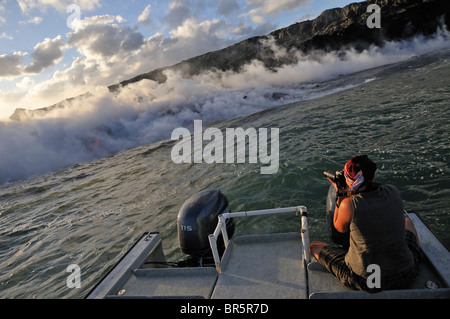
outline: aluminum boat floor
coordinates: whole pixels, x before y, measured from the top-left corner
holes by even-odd
[[[138,269],[133,273],[122,288],[120,294],[125,297],[142,298],[146,298],[150,296],[153,298],[173,298],[208,299],[210,296],[215,283],[217,279],[217,271],[213,268],[208,268],[192,268],[172,269],[168,268],[152,269]]]
[[[239,237],[231,241],[222,260],[222,270],[212,295],[212,299],[290,299],[307,298],[307,290],[306,271],[303,263],[301,238],[299,233],[288,233],[286,234],[262,235]]]

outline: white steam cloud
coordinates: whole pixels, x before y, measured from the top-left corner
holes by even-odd
[[[188,80],[175,73],[166,72],[168,79],[162,84],[146,80],[122,88],[118,94],[112,94],[105,88],[99,88],[90,95],[64,103],[64,107],[55,109],[42,116],[36,115],[27,120],[0,122],[0,184],[61,169],[72,165],[97,159],[125,150],[170,138],[172,130],[179,127],[193,128],[193,120],[203,120],[204,125],[216,121],[247,115],[290,102],[315,98],[349,88],[350,83],[340,87],[333,87],[318,83],[335,78],[342,74],[347,74],[391,63],[399,62],[417,55],[450,47],[448,32],[443,29],[432,38],[417,37],[409,41],[389,43],[383,48],[373,47],[361,53],[353,51],[315,54],[307,56],[300,56],[297,64],[279,68],[277,73],[267,69],[260,63],[255,61],[245,66],[241,72],[205,72]],[[268,40],[267,44],[280,56],[285,52],[275,47],[273,42]]]

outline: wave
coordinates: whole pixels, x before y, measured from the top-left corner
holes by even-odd
[[[404,61],[420,55],[450,47],[448,31],[444,27],[432,37],[426,38],[419,36],[407,41],[389,42],[381,48],[374,46],[360,53],[352,49],[327,53],[318,51],[306,56],[300,56],[298,64],[285,66],[274,70],[268,70],[259,61],[251,61],[239,73],[211,71],[187,79],[176,73],[166,71],[167,82],[160,84],[146,79],[124,87],[117,93],[112,93],[106,88],[99,87],[91,94],[65,102],[50,111],[23,121],[0,121],[0,184],[8,183],[59,170],[73,165],[91,161],[133,148],[153,143],[170,138],[172,130],[179,127],[193,128],[193,120],[201,120],[206,125],[214,122],[248,115],[288,103],[318,98],[355,87],[374,80],[373,75],[361,75],[351,80],[342,76],[385,65]],[[274,41],[265,43],[282,57],[284,50],[274,46]]]

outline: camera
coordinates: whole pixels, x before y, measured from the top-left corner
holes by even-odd
[[[342,171],[325,171],[324,174],[326,177],[331,179],[336,185],[338,189],[346,189],[347,187],[346,178],[345,180],[344,172]]]

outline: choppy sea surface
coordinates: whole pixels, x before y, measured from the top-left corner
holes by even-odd
[[[408,58],[403,61],[296,87],[286,85],[271,90],[279,94],[266,95],[261,91],[233,91],[236,99],[248,101],[260,93],[257,103],[268,103],[262,110],[250,111],[207,123],[224,131],[228,128],[279,128],[279,171],[272,175],[261,175],[261,164],[175,164],[170,157],[176,141],[170,141],[170,130],[164,139],[50,172],[3,183],[0,187],[0,298],[83,298],[145,231],[160,231],[167,259],[174,261],[184,257],[177,246],[177,214],[184,201],[190,196],[205,189],[218,188],[228,197],[232,211],[236,211],[304,205],[308,207],[311,240],[327,240],[325,226],[325,201],[329,184],[321,174],[328,169],[340,169],[352,155],[367,153],[378,165],[377,181],[397,185],[403,197],[405,209],[416,211],[443,242],[450,246],[450,84],[450,49]],[[285,215],[276,217],[264,217],[237,221],[236,234],[285,232],[299,230],[300,222],[297,216]],[[72,264],[79,265],[82,273],[80,289],[71,289],[66,285],[67,267]],[[113,134],[115,126],[107,129],[109,135]]]

